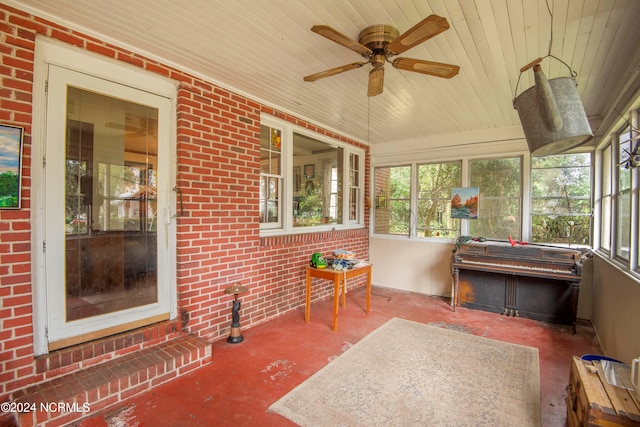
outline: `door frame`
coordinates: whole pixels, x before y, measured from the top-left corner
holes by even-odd
[[[170,153],[176,153],[176,117],[177,83],[133,66],[80,49],[62,44],[39,35],[36,41],[34,65],[32,150],[31,177],[32,269],[34,349],[35,356],[49,353],[46,274],[45,265],[46,215],[45,181],[46,176],[44,167],[47,129],[46,123],[48,70],[50,65],[61,67],[170,99],[169,128]],[[169,315],[171,319],[177,318],[176,239],[176,195],[173,189],[176,182],[176,156],[170,155],[167,184],[160,191],[164,191],[168,206],[158,206],[159,221],[167,225],[167,258],[162,261],[168,266],[167,279],[169,283]]]

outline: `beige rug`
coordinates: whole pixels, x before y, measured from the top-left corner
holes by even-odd
[[[541,426],[538,349],[516,345],[410,321],[394,318],[370,334],[272,405],[269,409],[302,426],[493,426],[507,426],[512,427]]]

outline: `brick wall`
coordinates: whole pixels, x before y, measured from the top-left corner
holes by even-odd
[[[182,193],[184,215],[177,219],[177,279],[179,314],[183,330],[213,340],[228,336],[231,318],[231,296],[224,294],[225,288],[239,282],[250,288],[250,292],[241,296],[243,329],[301,307],[304,302],[304,270],[312,252],[328,253],[335,248],[347,248],[356,252],[359,258],[368,259],[368,229],[350,230],[265,238],[260,238],[258,218],[259,146],[260,113],[264,112],[344,142],[359,145],[355,142],[174,69],[103,42],[0,4],[0,122],[25,128],[22,176],[22,209],[0,211],[0,401],[5,400],[12,391],[42,380],[44,375],[36,366],[33,349],[31,259],[31,212],[30,208],[33,63],[36,35],[44,35],[92,52],[137,66],[180,82],[177,110],[177,186]],[[329,297],[330,283],[314,282],[314,299]],[[369,196],[369,156],[366,152],[365,196]],[[350,286],[359,286],[362,280],[350,282]]]

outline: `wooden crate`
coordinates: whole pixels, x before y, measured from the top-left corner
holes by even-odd
[[[567,426],[572,427],[601,426],[613,427],[618,426],[640,426],[640,406],[632,392],[626,389],[607,384],[600,361],[584,361],[578,357],[574,357],[571,368],[569,384],[567,388],[566,404],[567,408]]]

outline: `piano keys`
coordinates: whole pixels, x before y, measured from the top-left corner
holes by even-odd
[[[493,241],[480,242],[459,240],[451,259],[454,287],[453,307],[460,306],[498,313],[510,316],[519,316],[554,323],[570,325],[575,329],[580,284],[582,277],[582,268],[585,261],[593,255],[589,248],[570,248],[530,244],[513,246],[509,243]]]

